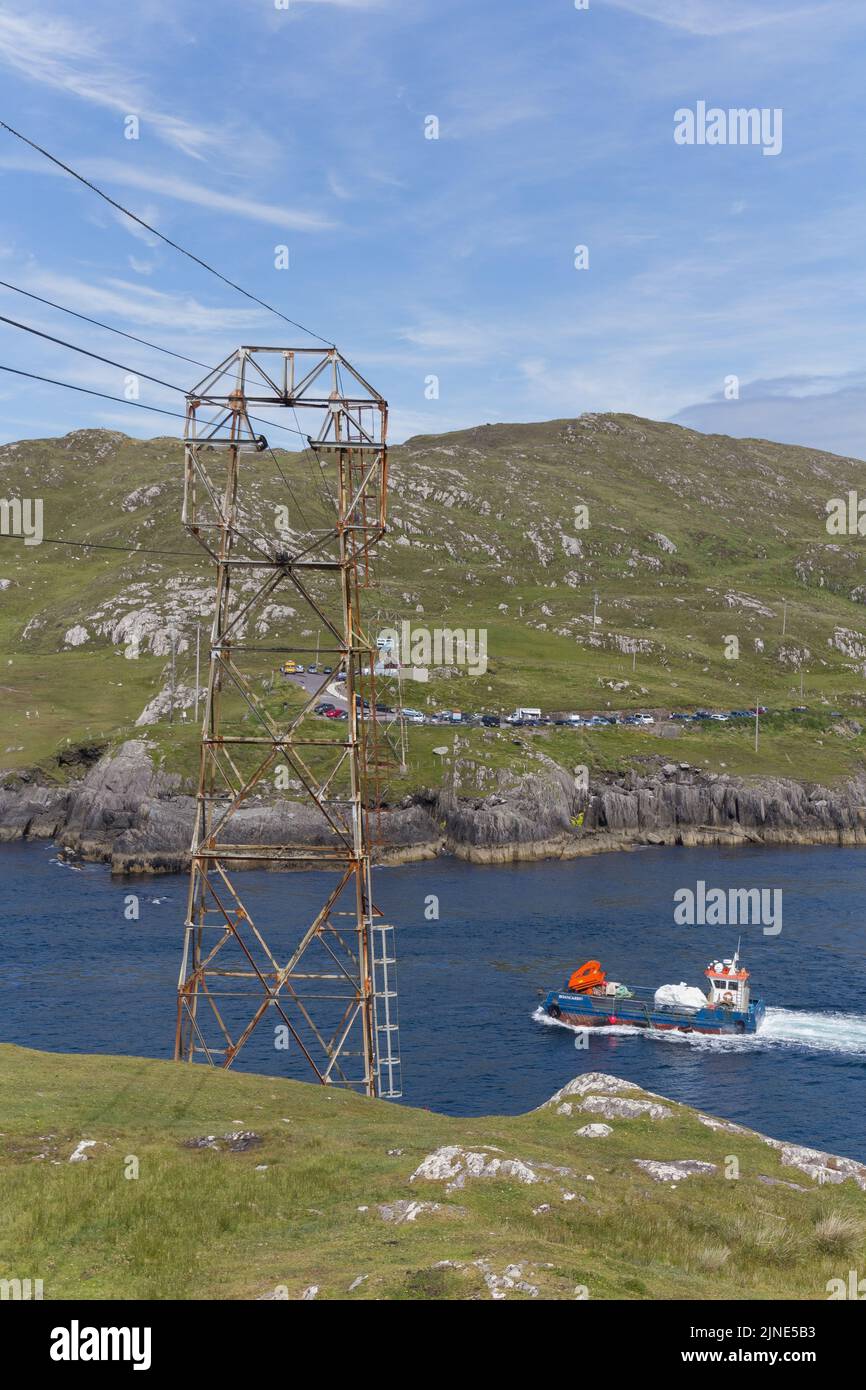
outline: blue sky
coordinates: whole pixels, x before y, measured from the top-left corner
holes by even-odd
[[[866,456],[863,225],[865,7],[852,0],[593,0],[579,11],[572,0],[289,0],[285,10],[270,0],[140,0],[130,7],[111,0],[0,4],[0,114],[162,230],[338,346],[392,403],[394,438],[492,421],[571,417],[587,410],[621,410],[734,434],[752,434]],[[0,131],[0,277],[210,364],[243,342],[302,345],[306,340],[134,226]],[[13,439],[102,424],[144,436],[175,431],[170,420],[0,375],[0,438]],[[0,290],[0,311],[187,388],[203,373]],[[775,157],[755,145],[680,145],[674,141],[675,111],[708,107],[781,109],[784,143]],[[124,374],[0,326],[0,362],[121,394]],[[143,382],[141,400],[175,409],[182,397]],[[274,269],[275,246],[290,249],[290,269]],[[128,115],[140,119],[140,139],[123,136]],[[577,245],[589,247],[589,269],[573,266]],[[424,138],[429,116],[439,119],[439,139]],[[426,399],[425,381],[439,378],[439,399]],[[739,380],[739,399],[724,399],[729,377]]]

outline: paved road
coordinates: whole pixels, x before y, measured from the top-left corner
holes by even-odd
[[[337,687],[333,685],[333,678],[308,673],[278,678],[287,682],[294,682],[312,695],[320,691],[318,702],[327,700],[338,708],[348,710],[348,702],[343,696],[337,693]],[[328,684],[324,685],[326,679]]]

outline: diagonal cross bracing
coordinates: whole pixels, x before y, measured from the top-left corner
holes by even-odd
[[[387,748],[376,738],[375,647],[365,634],[360,592],[370,584],[370,558],[385,527],[387,492],[387,404],[334,349],[240,348],[187,397],[183,523],[204,548],[214,565],[215,587],[188,900],[178,992],[175,1057],[228,1067],[243,1047],[266,1045],[267,1029],[284,1030],[288,1057],[320,1081],[376,1094],[398,1095],[399,1064],[389,1022],[387,1067],[380,1069],[375,934],[382,931],[371,896],[369,828]],[[282,533],[263,493],[269,447],[247,414],[254,405],[305,420],[319,486],[329,493],[324,517]],[[313,693],[285,684],[274,696],[274,659],[309,650],[283,629],[264,640],[283,592],[303,606],[302,616],[324,634],[335,669]],[[345,681],[346,719],[312,724],[314,702],[337,676]],[[281,874],[278,888],[244,868],[319,869],[312,882],[327,882],[314,905],[294,873]],[[295,777],[291,800],[274,798],[274,773],[281,769]],[[279,814],[275,841],[272,819],[259,826],[261,795]],[[289,471],[299,476],[304,455],[290,455]],[[291,483],[270,453],[293,500]]]

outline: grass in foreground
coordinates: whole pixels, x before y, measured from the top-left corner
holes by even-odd
[[[516,1117],[453,1118],[289,1081],[135,1058],[49,1054],[0,1045],[0,1278],[43,1278],[45,1298],[254,1299],[284,1287],[289,1300],[316,1284],[319,1299],[466,1299],[491,1297],[479,1259],[497,1277],[514,1263],[542,1299],[571,1299],[582,1285],[591,1299],[826,1299],[826,1282],[862,1265],[866,1256],[866,1197],[852,1181],[820,1189],[798,1170],[781,1166],[776,1151],[754,1138],[709,1130],[688,1107],[674,1105],[674,1119],[615,1121],[608,1139],[583,1139],[574,1132],[596,1115],[559,1116],[551,1109]],[[407,1181],[424,1157],[443,1144],[498,1147],[502,1156],[570,1168],[574,1176],[526,1185],[512,1179],[470,1179],[463,1190],[446,1194],[443,1182]],[[675,1188],[650,1180],[633,1159],[701,1159],[719,1165],[715,1176],[690,1177]],[[252,1129],[264,1142],[244,1153],[186,1148],[189,1138]],[[397,1225],[382,1220],[377,1205],[407,1199],[441,1203],[449,1209]],[[82,1139],[97,1140],[86,1163],[67,1160]],[[808,1192],[760,1183],[759,1174],[801,1184]],[[729,1155],[737,1156],[741,1175],[736,1181],[723,1176]],[[507,1297],[534,1296],[511,1288]]]

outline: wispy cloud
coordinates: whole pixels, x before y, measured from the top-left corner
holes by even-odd
[[[805,0],[776,9],[771,8],[773,0],[727,0],[726,4],[718,0],[607,0],[611,6],[693,35],[711,37],[737,33],[839,11],[840,7],[836,0],[826,0],[816,3],[812,0]]]
[[[502,324],[494,334],[489,323],[475,323],[438,314],[425,316],[420,323],[399,329],[398,337],[404,342],[433,358],[454,362],[478,363],[490,360],[494,345],[502,345]]]
[[[7,10],[0,13],[0,65],[27,79],[124,115],[135,114],[142,116],[159,136],[185,153],[197,158],[221,147],[225,136],[219,130],[200,126],[175,115],[159,110],[139,82],[109,58],[97,33],[82,26],[49,17],[42,12],[32,17]]]
[[[101,281],[60,274],[34,266],[25,275],[16,277],[22,288],[59,302],[76,311],[97,317],[108,316],[122,324],[182,331],[195,329],[196,334],[217,333],[235,334],[264,319],[264,312],[253,307],[233,309],[205,305],[191,294],[160,291],[141,284],[112,277]],[[1,291],[5,297],[13,292]],[[13,302],[22,303],[16,295]]]
[[[227,194],[194,182],[184,177],[158,173],[118,160],[85,160],[76,161],[78,170],[94,181],[138,189],[177,201],[275,226],[288,231],[316,231],[330,228],[335,224],[321,214],[301,211],[236,194]],[[61,177],[68,177],[54,166],[31,157],[11,155],[0,157],[0,169],[18,170]],[[151,235],[118,213],[120,223],[152,245]],[[157,219],[153,207],[139,215],[154,223]]]
[[[223,193],[180,177],[144,170],[116,160],[87,161],[85,171],[96,179],[103,179],[202,207],[273,225],[287,230],[304,231],[322,230],[334,226],[333,222],[320,214],[300,211],[248,197]]]

